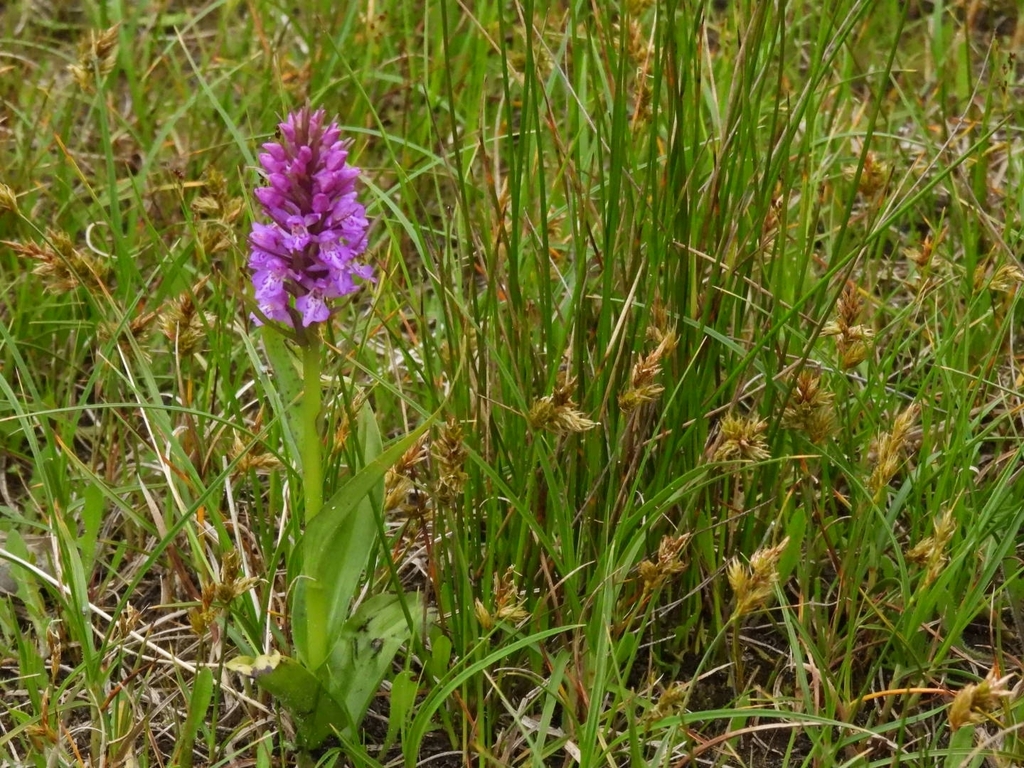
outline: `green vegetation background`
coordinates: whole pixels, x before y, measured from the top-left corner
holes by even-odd
[[[1021,335],[1024,24],[1014,3],[871,0],[740,2],[374,2],[48,3],[22,1],[1,7],[0,224],[0,763],[40,765],[289,765],[290,723],[221,664],[236,654],[288,648],[286,573],[299,527],[300,476],[273,414],[277,392],[253,333],[245,247],[258,148],[286,112],[308,102],[340,118],[362,169],[377,282],[340,309],[329,331],[325,426],[329,487],[345,478],[354,378],[371,399],[387,440],[404,435],[443,404],[443,421],[390,475],[385,568],[366,576],[366,595],[395,586],[421,590],[438,613],[430,633],[405,653],[367,721],[362,740],[324,755],[357,764],[489,765],[982,765],[1020,765],[1021,579]]]

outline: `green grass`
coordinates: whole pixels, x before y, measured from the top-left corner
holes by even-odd
[[[18,198],[0,220],[0,764],[35,765],[293,765],[293,730],[286,713],[222,665],[236,655],[291,650],[287,592],[303,522],[299,457],[276,416],[284,406],[252,324],[246,257],[257,151],[284,114],[308,101],[340,119],[362,168],[377,283],[340,308],[328,330],[324,401],[326,498],[346,481],[356,448],[348,425],[361,392],[370,398],[387,445],[440,409],[438,425],[394,470],[379,571],[366,574],[362,598],[399,587],[421,590],[437,614],[426,634],[400,655],[356,742],[332,747],[322,757],[356,765],[425,765],[1008,766],[1024,762],[1024,707],[1015,695],[985,697],[985,674],[1020,676],[1024,637],[1021,293],[1024,198],[1020,50],[1024,22],[1013,3],[813,2],[335,3],[214,2],[210,3],[8,3],[0,12],[1,180]],[[198,617],[204,587],[252,577],[252,589]],[[106,63],[88,57],[88,37],[118,23]]]

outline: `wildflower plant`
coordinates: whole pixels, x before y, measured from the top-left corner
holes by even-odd
[[[371,572],[384,501],[384,479],[387,471],[429,426],[430,420],[385,452],[372,409],[362,396],[355,427],[362,464],[344,487],[324,504],[321,420],[322,325],[332,317],[330,302],[356,292],[362,283],[373,280],[372,268],[359,260],[366,250],[368,222],[355,185],[361,170],[348,163],[349,148],[336,122],[327,122],[325,112],[305,107],[292,114],[279,125],[281,140],[265,144],[260,158],[265,184],[253,193],[268,221],[254,223],[249,239],[251,268],[256,304],[253,320],[261,329],[263,346],[272,365],[289,443],[297,447],[303,493],[305,529],[300,543],[300,564],[291,583],[291,627],[295,659],[274,651],[257,657],[236,657],[230,667],[253,678],[292,711],[302,748],[314,749],[335,733],[351,739],[395,654],[416,630],[423,610],[410,610],[400,595],[384,594],[367,597],[353,611],[353,603],[363,572]],[[302,359],[300,378],[288,341]]]

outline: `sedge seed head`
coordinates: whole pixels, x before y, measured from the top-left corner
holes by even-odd
[[[630,412],[647,403],[657,400],[664,391],[664,387],[656,381],[662,370],[662,358],[674,351],[677,344],[677,338],[674,329],[663,330],[655,329],[655,333],[659,341],[657,348],[646,356],[641,356],[633,367],[629,387],[618,396],[618,402],[623,411]]]
[[[196,305],[193,291],[184,293],[169,302],[160,315],[157,324],[158,331],[165,336],[180,356],[186,357],[200,350],[208,335],[210,328],[216,326],[216,318],[212,313],[200,311]]]
[[[598,423],[587,418],[577,407],[573,399],[575,388],[575,380],[567,378],[557,384],[552,394],[541,398],[534,402],[528,415],[528,424],[535,430],[544,430],[559,435],[564,435],[588,431],[596,427]]]
[[[804,370],[797,375],[792,395],[784,413],[784,427],[802,432],[814,443],[822,443],[834,433],[835,427],[834,411],[832,407],[833,395],[822,387],[820,376],[811,371]]]
[[[1024,281],[1024,271],[1018,265],[1008,264],[998,268],[993,276],[989,286],[990,290],[1005,293],[1014,293]]]
[[[864,159],[863,167],[858,182],[858,191],[864,198],[873,198],[887,186],[891,171],[889,164],[879,160],[874,152],[868,151]],[[847,176],[852,179],[856,177],[857,169],[855,164],[844,169]]]
[[[864,361],[872,349],[873,330],[858,322],[862,306],[859,289],[849,282],[845,287],[837,303],[835,317],[823,326],[821,335],[835,338],[840,365],[844,369],[850,369]]]
[[[939,576],[943,567],[948,560],[947,551],[948,545],[957,527],[952,508],[948,508],[933,521],[933,535],[924,538],[911,548],[906,554],[907,560],[925,568],[924,585],[930,584]]]
[[[638,566],[639,573],[643,586],[643,593],[648,596],[657,588],[661,586],[673,576],[684,571],[686,567],[686,562],[683,556],[686,544],[691,540],[691,534],[686,533],[678,536],[664,536],[659,544],[656,561],[644,560]]]
[[[873,468],[868,483],[868,487],[874,498],[878,498],[882,491],[887,486],[903,464],[913,428],[921,407],[914,402],[894,419],[892,429],[888,432],[883,432],[876,437],[870,453],[873,458]]]
[[[18,213],[18,208],[17,196],[12,188],[5,184],[0,183],[0,212],[7,211]]]
[[[523,594],[516,585],[515,580],[516,574],[513,568],[509,567],[502,575],[495,573],[493,579],[493,608],[489,609],[479,598],[474,601],[474,614],[482,628],[486,630],[492,628],[497,621],[503,621],[515,626],[530,616],[523,606],[525,602]]]
[[[722,420],[719,426],[719,433],[711,451],[711,460],[715,462],[735,461],[753,462],[765,460],[770,457],[764,434],[768,426],[767,421],[751,417],[745,417],[728,414]]]
[[[436,473],[434,492],[439,504],[450,505],[461,496],[468,478],[465,468],[468,452],[464,444],[462,427],[454,418],[450,417],[431,446],[432,464]]]
[[[242,476],[251,471],[258,473],[265,473],[281,468],[281,461],[277,456],[264,450],[258,445],[250,447],[237,436],[235,436],[229,455],[230,460],[235,463],[234,476]]]
[[[1001,702],[1014,696],[1015,692],[1008,686],[1014,675],[999,676],[994,667],[980,683],[967,685],[959,691],[949,709],[948,716],[951,727],[954,731],[965,725],[984,722],[1001,706]]]
[[[80,44],[78,61],[67,68],[80,88],[86,92],[91,92],[94,88],[96,80],[105,78],[113,69],[117,59],[119,23],[105,30],[90,30],[88,37]]]
[[[79,287],[84,287],[94,293],[103,293],[111,270],[107,262],[76,248],[68,234],[58,230],[48,230],[46,238],[42,242],[28,241],[23,243],[7,241],[2,242],[18,254],[36,262],[32,273],[40,278],[49,290],[57,294],[67,293]]]
[[[745,566],[735,557],[727,566],[727,577],[735,598],[734,616],[739,618],[765,606],[771,597],[775,586],[779,582],[778,564],[782,554],[789,542],[788,536],[777,545],[759,550],[751,556],[749,565]]]

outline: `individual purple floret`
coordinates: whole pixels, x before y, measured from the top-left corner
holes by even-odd
[[[259,157],[267,184],[253,192],[271,223],[254,223],[249,239],[251,267],[258,309],[268,318],[293,327],[326,321],[331,313],[327,301],[358,290],[353,276],[373,281],[372,267],[356,260],[365,251],[368,225],[363,205],[357,201],[355,182],[361,170],[347,164],[348,142],[340,140],[340,130],[336,121],[324,126],[325,112],[304,107],[279,124],[282,140],[265,144]]]

